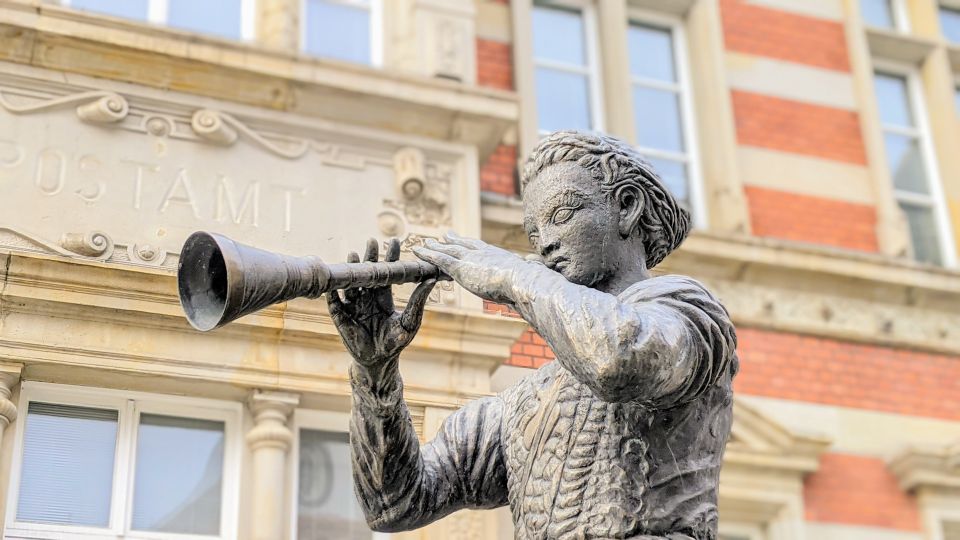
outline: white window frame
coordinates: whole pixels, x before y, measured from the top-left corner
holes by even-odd
[[[589,100],[588,104],[591,116],[591,122],[590,131],[602,132],[605,128],[602,80],[602,66],[600,62],[600,56],[598,34],[598,22],[594,0],[546,0],[545,4],[561,9],[573,10],[581,12],[584,28],[584,42],[587,66],[582,67],[555,61],[538,59],[534,53],[532,67],[534,71],[539,67],[586,76],[588,82]],[[538,137],[545,137],[550,132],[541,130],[538,111],[537,126]],[[536,84],[534,76],[534,99],[536,99]],[[536,4],[531,4],[531,11],[537,8]],[[535,30],[531,26],[530,33]]]
[[[904,0],[889,0],[893,22],[892,28],[876,27],[869,24],[866,20],[862,18],[862,6],[861,8],[858,1],[858,7],[861,12],[861,19],[864,25],[870,28],[874,28],[902,33],[910,33],[912,29],[910,23],[909,14]]]
[[[256,36],[256,0],[240,0],[241,4],[241,17],[240,40],[245,41],[253,41]],[[153,24],[167,26],[168,16],[169,0],[148,0],[148,12],[146,21]],[[71,8],[72,0],[60,0],[62,6]],[[221,36],[214,34],[209,34],[211,37],[223,39],[231,39],[229,37]],[[209,35],[202,32],[191,30],[179,29],[195,33],[199,35]],[[111,16],[108,13],[103,15]]]
[[[873,59],[873,77],[877,72],[905,78],[910,105],[916,124],[913,129],[885,125],[880,119],[882,134],[891,133],[917,137],[927,173],[928,195],[917,194],[896,189],[894,184],[891,188],[898,206],[900,201],[932,208],[937,229],[943,267],[954,268],[957,263],[951,224],[945,200],[943,186],[939,171],[938,161],[932,142],[932,134],[929,124],[919,73],[915,66],[886,60]],[[884,166],[887,166],[887,151],[884,147]],[[893,171],[889,171],[891,184],[893,183]]]
[[[686,154],[679,154],[639,146],[635,147],[641,154],[686,163],[689,198],[695,229],[706,229],[708,222],[707,207],[704,193],[700,151],[698,143],[695,107],[692,92],[692,80],[690,71],[686,29],[683,20],[678,17],[632,7],[628,12],[628,25],[634,22],[670,30],[672,34],[674,62],[678,82],[673,84],[643,79],[630,75],[632,100],[632,88],[636,85],[673,91],[678,94],[680,103],[681,125]]]
[[[376,68],[383,68],[383,0],[322,0],[326,2],[369,10],[370,24],[370,41],[369,45],[371,58],[369,60],[369,66]],[[308,23],[306,15],[308,0],[300,0],[299,6],[300,14],[300,29],[299,50],[303,53],[318,58],[327,58],[307,50]],[[335,61],[346,61],[341,59],[331,58]]]
[[[944,527],[946,522],[951,522],[960,523],[960,510],[952,510],[936,509],[927,511],[926,518],[932,529],[930,532],[930,540],[945,540]]]
[[[289,464],[288,484],[291,488],[289,495],[290,518],[288,530],[290,531],[290,540],[296,540],[298,532],[299,488],[300,436],[302,428],[303,429],[349,434],[350,413],[308,409],[296,409],[293,414],[292,422],[293,438]],[[388,533],[372,532],[372,540],[390,540],[392,536]]]
[[[240,403],[206,399],[28,381],[22,381],[18,408],[24,412],[17,417],[13,458],[8,488],[8,506],[5,518],[7,536],[41,539],[92,539],[103,538],[133,540],[228,540],[236,538],[239,500],[240,457],[243,441],[240,429],[242,407]],[[24,523],[16,521],[23,454],[25,427],[30,402],[42,402],[71,406],[104,408],[118,411],[117,432],[109,522],[106,528],[97,527]],[[141,413],[220,421],[224,422],[224,454],[221,490],[221,529],[219,536],[164,533],[131,530],[137,430]]]

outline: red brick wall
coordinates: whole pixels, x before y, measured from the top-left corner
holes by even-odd
[[[512,48],[510,44],[482,38],[477,38],[476,43],[477,65],[477,85],[512,91],[514,87],[512,71]]]
[[[901,349],[743,327],[738,327],[741,368],[734,382],[735,392],[792,400],[960,421],[960,357],[956,357]]]
[[[481,190],[493,192],[509,196],[517,195],[517,189],[515,177],[516,163],[516,146],[510,145],[500,145],[482,166],[480,172],[480,180]]]
[[[742,144],[862,165],[866,165],[866,156],[858,116],[855,112],[741,91],[733,90],[731,94],[735,118],[738,142]]]
[[[505,364],[519,367],[532,368],[538,368],[555,358],[553,352],[542,337],[529,328],[511,348],[511,357]],[[517,313],[506,306],[484,300],[484,310],[488,313],[496,313],[511,317],[520,317]]]
[[[750,4],[743,0],[721,0],[721,11],[726,49],[735,51],[773,58],[839,71],[851,71],[843,26],[839,23]]]
[[[882,459],[870,457],[828,453],[821,457],[820,468],[805,479],[804,496],[806,519],[810,521],[858,525],[914,531],[922,529],[915,498],[901,491],[896,480]]]
[[[806,242],[874,253],[879,250],[876,232],[876,211],[872,206],[751,186],[746,186],[745,190],[747,197],[753,234],[759,236]]]

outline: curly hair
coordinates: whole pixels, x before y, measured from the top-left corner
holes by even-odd
[[[646,266],[651,269],[681,244],[688,234],[690,227],[690,215],[667,189],[651,164],[641,157],[637,151],[623,141],[607,135],[570,130],[554,132],[541,140],[531,153],[524,166],[521,178],[522,189],[545,168],[561,162],[574,162],[591,172],[600,185],[601,191],[608,194],[615,193],[621,186],[633,184],[644,194],[644,203],[637,233],[642,235],[646,256]]]

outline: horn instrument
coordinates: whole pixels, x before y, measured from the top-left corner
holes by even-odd
[[[285,302],[299,297],[316,298],[329,291],[357,288],[369,288],[424,281],[428,279],[451,280],[434,265],[423,261],[367,262],[327,264],[317,257],[299,257],[283,255],[241,244],[222,235],[200,231],[191,235],[184,244],[178,266],[178,289],[180,301],[188,320],[193,327],[201,331],[213,330],[243,316],[277,303]]]

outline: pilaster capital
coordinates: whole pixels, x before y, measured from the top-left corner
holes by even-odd
[[[13,386],[19,382],[22,365],[18,364],[12,364],[0,363],[0,434],[5,427],[16,420],[18,411],[16,405],[11,399]]]
[[[299,402],[299,395],[291,393],[255,390],[251,395],[248,401],[248,406],[253,414],[255,423],[254,427],[246,433],[246,441],[254,451],[263,448],[276,448],[286,451],[290,448],[293,438],[293,433],[287,425],[288,418]]]

